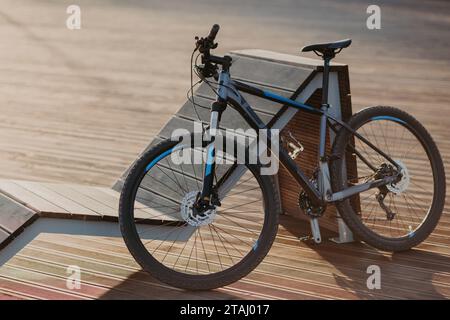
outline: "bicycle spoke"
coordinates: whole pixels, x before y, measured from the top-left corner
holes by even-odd
[[[201,214],[185,207],[188,203],[192,203],[195,198],[186,198],[196,183],[199,192],[202,188],[198,170],[202,167],[202,177],[205,166],[203,161],[201,165],[188,164],[191,169],[186,170],[186,163],[176,163],[172,157],[167,157],[154,166],[146,173],[135,199],[135,206],[134,211],[136,215],[134,222],[138,228],[137,232],[147,252],[163,265],[177,272],[200,276],[225,271],[246,257],[248,252],[254,251],[252,239],[259,239],[264,225],[266,214],[260,185],[251,171],[247,171],[236,183],[217,208],[213,220],[205,224],[200,219],[208,219],[209,209]],[[230,165],[216,162],[216,168],[213,179],[213,185],[217,185],[221,175],[230,175]],[[191,161],[194,152],[202,152],[192,148],[184,152],[191,152]],[[163,221],[175,216],[182,221]],[[189,225],[199,222],[198,226]],[[146,225],[153,222],[157,224]]]
[[[359,195],[359,207],[361,211],[361,221],[369,228],[378,234],[393,238],[405,236],[411,233],[411,229],[419,228],[420,222],[425,220],[427,212],[432,201],[433,189],[427,186],[433,186],[433,177],[430,167],[425,165],[429,160],[427,154],[421,149],[422,145],[417,139],[415,135],[404,126],[396,122],[388,120],[367,121],[362,127],[358,129],[363,136],[389,155],[395,161],[401,161],[408,170],[408,180],[405,189],[400,191],[398,195],[394,194],[392,189],[387,188],[384,201],[385,206],[395,215],[392,219],[388,219],[388,213],[380,206],[374,196],[382,189],[368,190]],[[369,170],[364,162],[356,156],[357,174],[347,177],[347,185],[358,184],[370,181],[371,177],[365,174]],[[377,167],[384,163],[389,165],[389,161],[358,140],[357,146],[360,153],[371,162],[376,159]],[[380,219],[380,213],[387,217]]]

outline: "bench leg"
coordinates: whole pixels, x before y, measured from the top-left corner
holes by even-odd
[[[336,243],[341,244],[346,243],[350,243],[354,241],[353,234],[351,231],[340,216],[338,216],[337,219],[338,225],[339,237],[331,238],[330,240]]]

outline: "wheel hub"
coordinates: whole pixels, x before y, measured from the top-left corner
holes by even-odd
[[[216,213],[216,208],[210,209],[200,212],[195,209],[194,205],[197,199],[197,195],[199,194],[199,191],[193,191],[186,194],[182,200],[180,207],[181,209],[181,215],[184,220],[190,225],[196,227],[210,224],[214,220]]]

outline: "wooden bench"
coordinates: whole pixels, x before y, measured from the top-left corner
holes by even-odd
[[[251,84],[263,89],[268,89],[281,95],[310,105],[319,108],[320,104],[322,81],[322,60],[311,59],[262,50],[242,50],[230,52],[234,61],[230,71],[232,78]],[[306,149],[295,159],[302,169],[311,176],[317,164],[319,125],[319,117],[263,99],[243,93],[244,97],[262,120],[273,128],[281,130],[281,134],[286,136],[291,133],[300,140]],[[167,123],[144,151],[161,141],[169,138],[174,130],[182,128],[193,132],[198,113],[203,124],[208,124],[210,116],[210,105],[215,99],[215,94],[206,83],[202,83],[194,95],[197,105],[197,113],[191,102],[187,101]],[[342,64],[332,63],[330,72],[329,93],[330,112],[336,117],[347,120],[352,114],[348,67]],[[285,168],[281,167],[278,176],[283,212],[301,219],[309,221],[298,206],[298,198],[300,190],[296,182],[289,174]],[[352,235],[338,216],[334,207],[330,206],[320,220],[321,226],[339,233],[338,242],[347,242],[352,241]],[[227,108],[222,117],[221,129],[249,129],[248,123],[232,108]],[[120,191],[128,171],[127,169],[113,187],[116,190]],[[348,166],[349,171],[353,167],[349,161]],[[333,139],[335,135],[331,134],[329,138]],[[326,146],[330,148],[330,140]]]
[[[128,168],[111,189],[106,187],[101,188],[67,184],[40,183],[25,181],[0,181],[0,204],[3,208],[0,218],[0,245],[4,246],[39,217],[52,218],[78,219],[85,221],[102,221],[117,222],[117,210],[119,195]],[[243,50],[231,52],[233,63],[231,71],[233,78],[273,91],[283,96],[319,107],[322,79],[321,75],[322,61],[260,50]],[[254,108],[259,117],[267,124],[279,129],[284,133],[290,132],[300,139],[306,150],[295,160],[311,175],[316,163],[319,118],[257,97],[244,94],[245,98]],[[331,106],[330,111],[337,117],[347,118],[352,114],[347,65],[333,63],[331,68],[329,98]],[[278,176],[283,212],[304,219],[308,219],[300,210],[297,204],[299,190],[295,182],[287,173],[285,169],[281,167]],[[174,129],[183,128],[191,130],[197,118],[192,104],[188,100],[167,123],[146,149],[152,146],[163,139],[168,139]],[[214,93],[203,83],[195,93],[196,102],[200,104],[199,113],[201,121],[205,123],[209,121],[211,103],[214,99]],[[336,223],[336,211],[330,207],[321,221],[322,226],[335,232],[340,231],[342,240],[351,240],[350,234],[344,225]],[[250,129],[234,109],[228,108],[223,115],[222,128],[240,129]]]

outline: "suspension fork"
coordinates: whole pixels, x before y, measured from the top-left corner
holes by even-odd
[[[210,123],[208,135],[208,139],[209,143],[207,147],[206,163],[205,166],[203,184],[199,201],[204,205],[209,204],[211,200],[211,196],[215,174],[215,163],[216,153],[215,142],[222,114],[227,107],[228,87],[230,79],[228,70],[223,70],[219,76],[219,87],[216,101],[212,103],[211,110]]]

